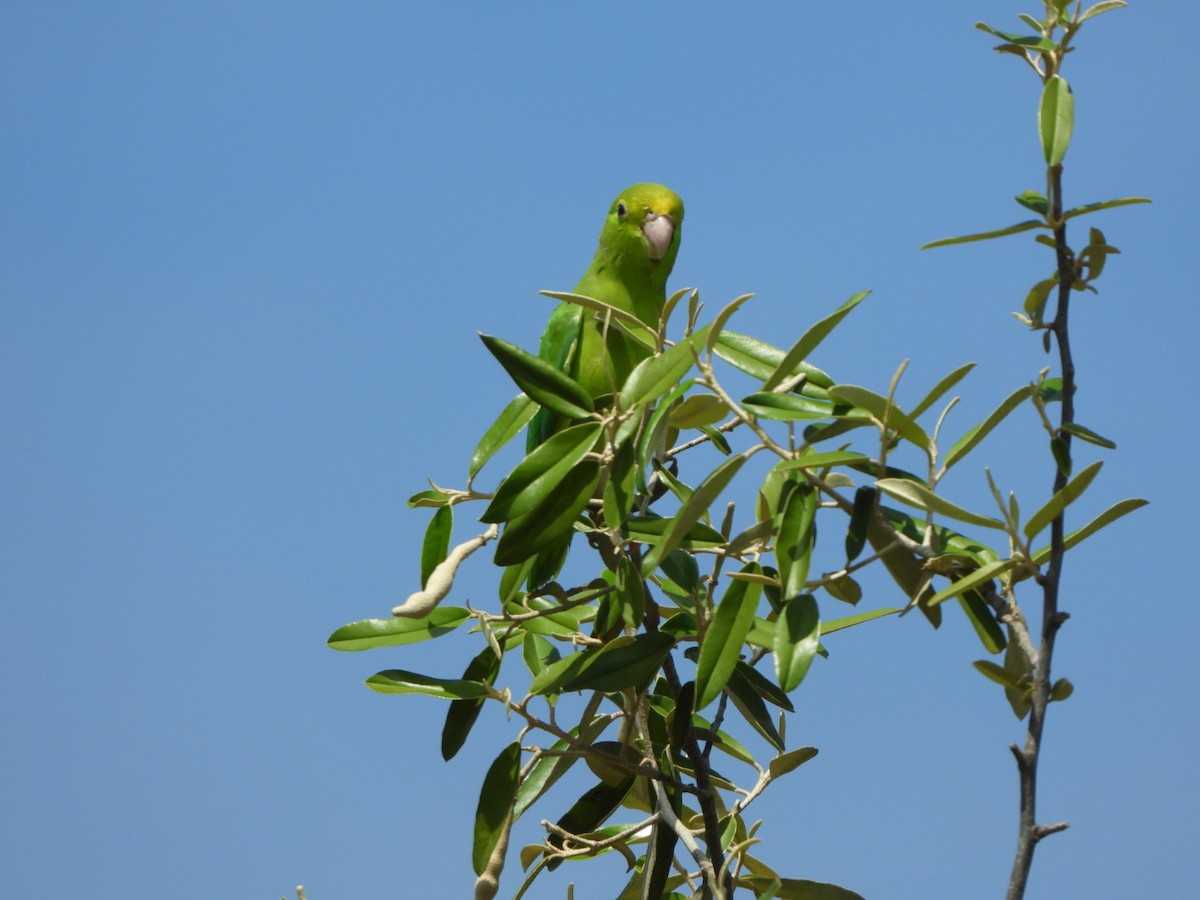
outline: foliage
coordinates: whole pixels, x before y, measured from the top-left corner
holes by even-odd
[[[610,327],[655,344],[613,394],[597,398],[545,360],[497,337],[482,341],[521,392],[482,435],[461,488],[435,487],[412,496],[410,506],[435,509],[420,554],[422,587],[388,619],[354,622],[328,639],[334,649],[361,650],[473,633],[482,646],[460,677],[388,669],[366,680],[379,692],[424,694],[449,701],[441,748],[448,760],[465,744],[483,704],[500,703],[520,728],[483,777],[472,854],[479,898],[496,896],[511,829],[571,767],[587,766],[595,783],[547,825],[544,842],[520,849],[521,897],[538,876],[565,861],[619,852],[631,871],[623,898],[756,896],[813,900],[859,896],[836,886],[782,877],[755,855],[757,825],[746,813],[761,792],[813,759],[818,750],[786,743],[786,720],[825,635],[916,610],[936,627],[951,599],[970,622],[986,655],[975,667],[1002,688],[1011,710],[1035,730],[1033,749],[1015,750],[1023,778],[1035,761],[1046,704],[1070,696],[1070,682],[1049,683],[1049,656],[1060,621],[1051,605],[1038,639],[1018,604],[1018,592],[1056,592],[1064,553],[1144,501],[1122,500],[1068,535],[1063,514],[1092,486],[1102,463],[1074,466],[1073,438],[1106,449],[1114,443],[1074,421],[1074,370],[1067,350],[1057,377],[1047,369],[1014,388],[984,420],[962,431],[949,428],[950,393],[970,373],[970,363],[951,370],[907,410],[895,400],[904,365],[882,391],[843,382],[808,362],[826,338],[867,298],[856,293],[784,348],[729,329],[743,296],[707,319],[697,291],[677,291],[656,321],[642,322],[575,294],[551,294],[560,302],[602,310]],[[1060,174],[1072,133],[1074,97],[1060,67],[1083,21],[1125,4],[1105,1],[1087,10],[1048,0],[1045,19],[1022,16],[1032,36],[979,27],[1003,41],[997,50],[1024,58],[1044,82],[1037,122],[1047,168],[1047,192],[1024,191],[1015,200],[1037,217],[987,232],[933,242],[933,247],[1032,231],[1055,252],[1056,271],[1033,285],[1017,318],[1065,348],[1067,299],[1074,292],[1093,291],[1108,257],[1118,252],[1095,227],[1078,253],[1066,243],[1070,219],[1142,200],[1129,197],[1063,209]],[[996,506],[972,510],[947,494],[942,483],[1013,413],[1030,406],[1044,424],[1055,481],[1050,496],[1024,505],[986,475]],[[495,539],[496,602],[485,610],[440,605],[465,557]],[[488,490],[475,487],[488,462],[517,436],[540,406],[563,418],[563,426]],[[900,607],[865,603],[858,573],[881,564],[906,598]],[[488,528],[451,549],[454,518],[470,507]],[[819,535],[843,561],[829,572],[814,568]],[[546,554],[571,539],[570,584]],[[757,733],[774,752],[759,760],[736,734]]]

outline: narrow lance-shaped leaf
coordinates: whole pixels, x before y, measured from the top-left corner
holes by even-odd
[[[1103,464],[1098,461],[1085,468],[1050,498],[1050,500],[1031,516],[1024,527],[1026,537],[1032,538],[1042,530],[1070,504],[1084,492],[1098,473]]]
[[[937,593],[928,600],[928,605],[935,605],[976,587],[984,582],[995,578],[1015,567],[1017,561],[1010,559],[993,562],[974,570],[955,581],[947,587]]]
[[[436,566],[447,558],[453,526],[453,515],[451,505],[437,508],[426,530],[422,545],[420,582],[423,590],[426,586],[430,575]]]
[[[1114,521],[1133,511],[1146,505],[1148,501],[1138,498],[1131,498],[1119,502],[1110,507],[1083,527],[1065,536],[1064,541],[1064,549],[1069,549]],[[1046,546],[1035,552],[1030,559],[1039,566],[1049,560],[1051,551],[1050,547]]]
[[[338,628],[328,639],[328,645],[333,649],[343,651],[357,651],[416,643],[440,636],[454,630],[470,618],[468,610],[456,607],[438,607],[426,616],[418,618],[395,618],[361,620]]]
[[[877,481],[877,487],[885,493],[919,508],[971,524],[1003,530],[1006,525],[997,519],[977,514],[951,503],[921,484],[903,479],[893,478],[885,478]]]
[[[402,670],[387,670],[367,678],[366,685],[379,693],[422,694],[450,700],[477,698],[487,696],[490,690],[488,686],[481,682],[456,679],[442,679]]]
[[[472,456],[468,470],[468,480],[472,480],[492,456],[510,441],[524,428],[537,412],[537,405],[526,394],[520,393],[509,403],[481,438]]]
[[[661,541],[654,545],[642,562],[642,572],[648,576],[658,565],[659,561],[676,548],[692,528],[708,510],[748,458],[745,454],[739,454],[724,461],[698,486],[692,496],[671,519],[668,528]]]
[[[720,601],[705,633],[697,664],[696,685],[696,710],[703,709],[719,695],[734,670],[747,633],[753,620],[762,588],[760,584],[739,580],[731,583]],[[761,573],[761,565],[750,563],[743,567],[742,572]]]
[[[596,830],[615,812],[634,784],[635,778],[631,777],[613,786],[602,781],[583,795],[556,824],[562,829],[571,834],[584,834]],[[563,838],[557,834],[552,834],[549,839],[550,845],[561,849],[564,843]],[[546,869],[553,870],[561,863],[562,859],[554,859],[547,864]]]
[[[976,446],[1005,418],[1018,406],[1032,395],[1034,388],[1030,384],[1016,390],[1005,399],[984,421],[967,432],[948,450],[944,458],[943,467],[948,469],[960,460]]]
[[[502,481],[479,521],[490,523],[501,523],[528,513],[558,487],[565,477],[595,445],[604,427],[599,422],[585,422],[557,432],[535,449]]]
[[[573,419],[584,418],[594,411],[594,401],[585,389],[550,363],[500,338],[481,334],[481,340],[525,394],[541,405],[562,416]]]
[[[454,757],[464,744],[478,717],[486,698],[452,700],[444,725],[441,738],[441,751],[444,759],[448,761]],[[490,646],[485,646],[481,652],[468,664],[463,674],[463,680],[493,684],[499,671],[501,660]],[[527,638],[537,637],[528,634]]]
[[[474,871],[478,875],[483,873],[503,833],[507,828],[519,779],[521,746],[519,742],[514,741],[503,750],[493,762],[485,776],[480,793],[475,820],[472,860]]]
[[[782,517],[776,539],[775,553],[785,598],[794,597],[802,592],[807,579],[815,537],[815,514],[818,500],[815,488],[806,483],[794,485],[784,500]]]
[[[541,550],[562,539],[571,531],[574,521],[593,495],[600,478],[600,467],[598,461],[585,459],[567,473],[560,484],[529,512],[509,522],[497,543],[495,559],[497,565],[507,566],[522,562]]]
[[[849,298],[833,313],[811,326],[786,354],[775,371],[764,383],[762,391],[771,391],[786,380],[797,368],[849,313],[870,294],[870,291],[862,291]]]
[[[936,240],[922,245],[920,249],[930,249],[945,246],[997,238],[1038,228],[1047,228],[1043,220],[1027,220],[1008,227],[985,232]]]

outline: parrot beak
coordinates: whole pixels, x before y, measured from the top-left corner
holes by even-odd
[[[649,213],[642,227],[643,233],[648,243],[648,255],[651,260],[659,261],[666,255],[672,243],[674,232],[674,223],[670,215]]]

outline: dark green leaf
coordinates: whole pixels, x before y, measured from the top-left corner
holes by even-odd
[[[595,410],[593,399],[583,387],[563,373],[551,363],[525,351],[513,344],[493,336],[480,334],[481,339],[522,391],[537,403],[569,419],[585,418]]]
[[[782,516],[776,540],[775,552],[784,599],[803,593],[809,569],[816,536],[815,515],[818,500],[816,489],[808,484],[794,484],[783,503]]]
[[[519,778],[521,748],[519,742],[514,741],[503,750],[491,765],[484,779],[479,798],[475,820],[472,860],[474,871],[478,875],[484,871],[503,833],[507,829]]]
[[[570,833],[578,835],[594,831],[602,825],[617,809],[634,784],[635,778],[631,777],[615,785],[610,785],[602,781],[583,795],[557,823],[558,827]],[[563,839],[555,833],[549,837],[549,844],[560,849],[564,843]],[[562,860],[551,860],[547,865],[547,869],[554,870]]]
[[[757,694],[765,700],[789,712],[794,712],[794,706],[784,689],[770,681],[767,677],[743,660],[738,660],[735,667],[736,672],[748,683]]]
[[[785,357],[785,351],[755,338],[729,331],[723,331],[713,348],[718,357],[743,372],[764,382],[776,373]],[[822,389],[832,385],[833,381],[825,372],[805,362],[801,362],[793,370],[782,373],[784,380],[804,372],[807,380],[800,392],[812,396],[823,397]]]
[[[523,562],[545,548],[557,543],[570,534],[574,522],[593,495],[600,479],[600,464],[593,459],[584,459],[565,474],[561,482],[531,510],[508,523],[497,544],[495,559],[496,565],[507,566]]]
[[[565,477],[595,445],[604,427],[599,422],[586,422],[565,429],[553,435],[529,454],[501,483],[479,521],[490,523],[502,523],[528,513],[557,489]]]
[[[1109,449],[1116,449],[1116,443],[1077,423],[1064,423],[1060,429],[1088,442]]]
[[[795,394],[770,392],[758,392],[748,396],[742,400],[742,406],[753,415],[771,420],[790,421],[828,418],[834,414],[834,407],[829,401],[814,399]]]
[[[804,678],[818,649],[821,630],[817,600],[810,594],[800,594],[785,599],[784,608],[778,619],[773,650],[775,658],[776,675],[784,691],[794,690]]]
[[[658,669],[674,644],[674,637],[662,632],[650,632],[633,636],[623,635],[598,648],[590,648],[579,655],[583,657],[579,667],[572,670],[559,689],[564,691],[596,690],[609,692],[643,687]]]
[[[622,409],[629,409],[638,404],[655,400],[672,389],[686,374],[693,364],[698,349],[707,338],[708,330],[706,326],[658,355],[644,359],[633,369],[621,390],[619,402]]]
[[[681,429],[696,428],[717,423],[728,414],[728,408],[720,398],[711,394],[695,394],[686,398],[670,412],[669,421],[672,426]]]
[[[761,594],[761,585],[736,579],[729,586],[719,603],[703,639],[697,664],[696,685],[696,710],[703,709],[719,695],[734,671]],[[748,563],[741,571],[753,573],[762,572],[758,563]]]
[[[853,508],[845,541],[846,558],[848,563],[855,561],[865,547],[868,528],[875,505],[877,492],[875,488],[868,486],[862,486],[856,490]]]
[[[421,577],[420,581],[422,589],[426,587],[428,579],[434,568],[444,560],[448,554],[453,525],[452,506],[444,506],[436,509],[427,528],[423,541],[421,555]]]
[[[839,384],[829,389],[830,396],[836,399],[868,412],[879,422],[922,450],[927,450],[930,442],[924,431],[913,419],[885,397],[860,386],[844,384]]]
[[[441,736],[441,751],[444,759],[448,761],[460,750],[474,725],[485,701],[484,698],[465,700],[455,700],[451,702]],[[463,674],[463,680],[493,684],[500,668],[500,659],[490,646],[485,646],[483,650],[469,663]],[[534,634],[526,637],[533,638]]]
[[[786,749],[781,736],[776,728],[771,715],[762,699],[741,674],[735,670],[730,677],[726,685],[726,691],[735,707],[755,730],[777,750],[782,752]]]
[[[675,519],[653,516],[632,516],[627,520],[626,527],[630,540],[651,545],[660,544],[671,529]],[[710,548],[721,546],[725,543],[724,537],[709,525],[698,520],[687,532],[677,546],[685,549]]]
[[[539,798],[573,765],[577,757],[570,755],[558,755],[548,754],[541,757],[522,781],[518,789],[514,811],[514,819],[520,817]],[[591,713],[585,713],[585,722],[569,730],[570,735],[580,743],[587,745],[595,741],[620,714],[614,714],[593,718]],[[551,746],[550,750],[561,751],[569,749],[569,742],[560,739]]]
[[[968,589],[958,596],[960,604],[985,648],[991,653],[998,653],[1006,647],[1007,641],[1003,630],[997,621],[993,612],[977,591]]]

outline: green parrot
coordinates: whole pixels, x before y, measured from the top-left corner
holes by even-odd
[[[652,329],[656,327],[666,298],[666,285],[679,249],[684,209],[682,201],[673,191],[659,184],[639,183],[624,190],[611,205],[602,230],[594,259],[573,292],[591,297],[634,315]],[[540,342],[539,355],[579,382],[595,399],[611,393],[615,385],[618,390],[634,366],[649,354],[645,348],[627,338],[616,325],[609,325],[606,342],[602,319],[595,311],[565,302],[552,313]],[[543,409],[531,420],[526,448],[532,451],[563,426],[553,413]]]

